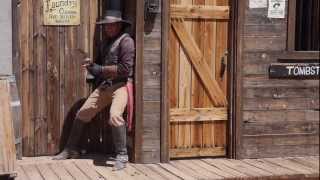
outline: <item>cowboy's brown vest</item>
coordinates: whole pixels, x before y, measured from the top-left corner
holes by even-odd
[[[120,44],[123,39],[127,37],[130,37],[130,35],[126,33],[124,33],[116,39],[116,40],[109,44],[107,44],[105,51],[104,50],[105,55],[103,59],[103,65],[117,65],[119,60],[120,48]],[[131,73],[130,71],[129,76],[132,76],[132,72]]]

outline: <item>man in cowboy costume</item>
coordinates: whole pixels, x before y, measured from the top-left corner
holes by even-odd
[[[112,127],[112,136],[115,148],[116,157],[115,160],[114,169],[117,170],[124,168],[128,160],[126,141],[126,122],[123,117],[123,114],[128,102],[128,93],[126,87],[127,82],[132,80],[133,74],[133,70],[135,51],[133,39],[126,33],[124,33],[124,28],[131,25],[129,22],[122,19],[121,12],[116,10],[108,10],[105,16],[101,21],[97,22],[98,25],[102,25],[106,38],[96,61],[96,63],[88,62],[83,65],[89,73],[93,75],[98,82],[98,86],[90,95],[86,101],[77,113],[70,135],[65,148],[62,152],[55,156],[54,159],[59,160],[78,157],[79,153],[77,147],[84,125],[92,120],[96,115],[96,114],[107,106],[111,104],[109,123]]]

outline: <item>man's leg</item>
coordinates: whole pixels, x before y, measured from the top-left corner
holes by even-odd
[[[92,92],[86,101],[80,109],[77,114],[73,123],[73,125],[66,145],[63,151],[54,157],[53,159],[57,160],[61,160],[71,158],[75,158],[79,156],[79,153],[77,148],[79,140],[81,136],[82,131],[85,125],[93,119],[99,111],[100,111],[105,107],[111,103],[112,97],[112,89],[105,89],[97,88],[96,90]]]
[[[128,96],[127,91],[125,87],[122,87],[115,91],[113,95],[112,104],[110,110],[110,120],[109,120],[112,127],[112,136],[115,148],[116,157],[116,161],[114,166],[114,170],[119,170],[125,167],[127,162],[128,162],[128,157],[126,143],[126,125],[125,121],[123,117],[123,114],[127,104],[128,98]]]

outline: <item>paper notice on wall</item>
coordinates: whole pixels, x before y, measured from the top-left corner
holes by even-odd
[[[250,0],[249,3],[249,8],[266,8],[267,6],[267,0]]]
[[[43,4],[44,6],[43,10],[44,14],[44,25],[79,25],[80,23],[80,0],[43,0]]]
[[[285,5],[285,0],[269,0],[268,7],[268,18],[284,18],[285,16],[285,9],[286,3]]]

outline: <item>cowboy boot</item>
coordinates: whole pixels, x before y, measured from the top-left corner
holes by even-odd
[[[126,143],[126,125],[121,125],[123,126],[116,127],[112,127],[112,132],[113,144],[114,142],[116,156],[115,161],[113,168],[114,171],[120,170],[126,167],[126,163],[128,162],[128,157]]]
[[[82,131],[85,124],[84,122],[78,119],[75,119],[66,145],[62,152],[61,152],[57,155],[53,157],[53,160],[62,160],[79,157],[79,152],[77,148],[78,143],[81,136]]]

